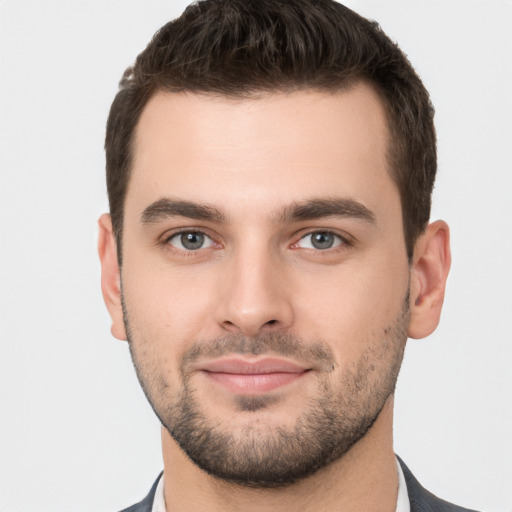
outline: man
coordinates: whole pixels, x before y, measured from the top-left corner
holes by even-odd
[[[298,510],[305,511],[463,511],[424,490],[392,450],[393,395],[407,337],[423,338],[438,325],[450,261],[448,226],[441,220],[428,225],[436,162],[433,110],[426,90],[401,51],[372,23],[331,0],[206,0],[190,6],[180,18],[163,27],[125,75],[110,112],[106,136],[107,176],[111,214],[100,217],[99,251],[102,264],[102,288],[116,338],[127,340],[141,386],[162,424],[164,471],[144,500],[128,511]]]

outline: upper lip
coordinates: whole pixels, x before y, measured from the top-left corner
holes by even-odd
[[[204,371],[218,373],[241,374],[245,374],[249,375],[254,374],[289,373],[301,373],[311,369],[292,361],[276,358],[250,359],[244,359],[237,357],[228,357],[209,361],[200,365],[199,369]]]

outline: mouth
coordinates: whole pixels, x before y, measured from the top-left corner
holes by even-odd
[[[215,360],[205,363],[199,368],[209,381],[239,395],[256,395],[269,392],[290,384],[299,380],[309,373],[312,369],[287,360],[272,358],[266,358],[254,360],[235,357]]]

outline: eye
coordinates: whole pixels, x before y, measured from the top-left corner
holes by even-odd
[[[297,242],[296,246],[302,248],[312,249],[319,250],[325,250],[333,248],[341,245],[346,242],[342,237],[334,233],[326,231],[318,231],[307,234],[303,237]]]
[[[167,243],[180,250],[185,251],[193,251],[213,246],[213,240],[204,233],[196,231],[183,231],[173,235],[168,239]]]

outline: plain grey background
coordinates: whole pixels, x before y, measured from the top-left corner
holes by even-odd
[[[180,14],[188,1],[148,0],[0,0],[0,8],[0,416],[0,512],[114,512],[142,498],[161,469],[159,425],[137,384],[126,344],[111,338],[109,319],[101,298],[96,247],[96,219],[107,207],[104,174],[103,140],[105,120],[121,74],[162,24]],[[376,19],[409,56],[430,91],[436,110],[439,150],[439,173],[432,217],[447,219],[452,229],[453,262],[441,326],[428,340],[410,341],[397,390],[395,448],[425,486],[447,500],[489,512],[512,511],[512,346],[510,322],[512,315],[512,179],[511,175],[512,115],[512,2],[508,0],[352,0],[346,4],[368,17]]]

